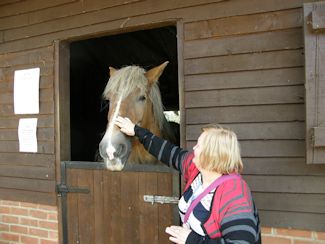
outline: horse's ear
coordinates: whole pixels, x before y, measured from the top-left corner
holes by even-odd
[[[109,67],[110,74],[110,78],[117,70],[115,68],[111,67]]]
[[[148,80],[150,84],[154,84],[152,83],[157,82],[162,73],[169,62],[167,61],[162,64],[151,69],[145,73],[145,75]]]

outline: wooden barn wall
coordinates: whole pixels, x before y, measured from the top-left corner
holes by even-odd
[[[181,1],[119,0],[106,1],[94,0],[32,0],[20,1],[3,1],[0,7],[0,187],[0,198],[12,198],[29,201],[35,200],[55,204],[55,164],[56,159],[55,136],[55,95],[54,91],[55,69],[54,62],[55,40],[70,40],[123,32],[154,27],[177,22],[181,25],[179,36],[183,41],[180,46],[181,85],[184,89],[181,93],[184,114],[183,125],[187,147],[192,147],[199,133],[200,126],[207,123],[217,122],[233,128],[237,132],[241,143],[245,166],[245,177],[250,184],[260,212],[264,226],[279,226],[321,230],[325,230],[324,222],[325,214],[325,168],[321,165],[306,165],[305,158],[304,61],[303,24],[302,0],[185,0]],[[14,70],[37,66],[41,68],[40,91],[40,109],[38,129],[39,148],[37,154],[18,153],[17,129],[19,116],[13,114],[13,78]]]

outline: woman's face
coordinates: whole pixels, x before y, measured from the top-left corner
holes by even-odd
[[[203,132],[199,137],[196,145],[193,147],[194,155],[193,161],[198,168],[200,168],[200,155],[202,151],[203,141],[205,136],[205,132]]]

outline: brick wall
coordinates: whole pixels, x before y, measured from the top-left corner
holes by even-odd
[[[0,200],[0,244],[14,244],[18,243],[39,244],[58,244],[58,214],[57,207],[20,202]]]
[[[288,229],[280,228],[269,228],[263,227],[262,230],[262,243],[265,244],[325,244],[325,232],[319,232],[303,230]]]

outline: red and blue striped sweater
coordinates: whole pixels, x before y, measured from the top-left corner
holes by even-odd
[[[261,243],[260,228],[258,213],[252,198],[250,190],[245,181],[241,178],[227,181],[218,186],[214,193],[210,210],[207,219],[201,223],[202,228],[206,236],[199,235],[194,231],[191,232],[186,241],[186,244],[195,243],[214,243],[218,244],[224,243],[257,244]],[[135,126],[135,134],[146,149],[150,153],[162,162],[170,167],[173,167],[181,173],[185,181],[184,193],[188,189],[193,181],[200,172],[192,161],[193,153],[172,144],[167,141],[155,136],[149,131],[138,126]]]

